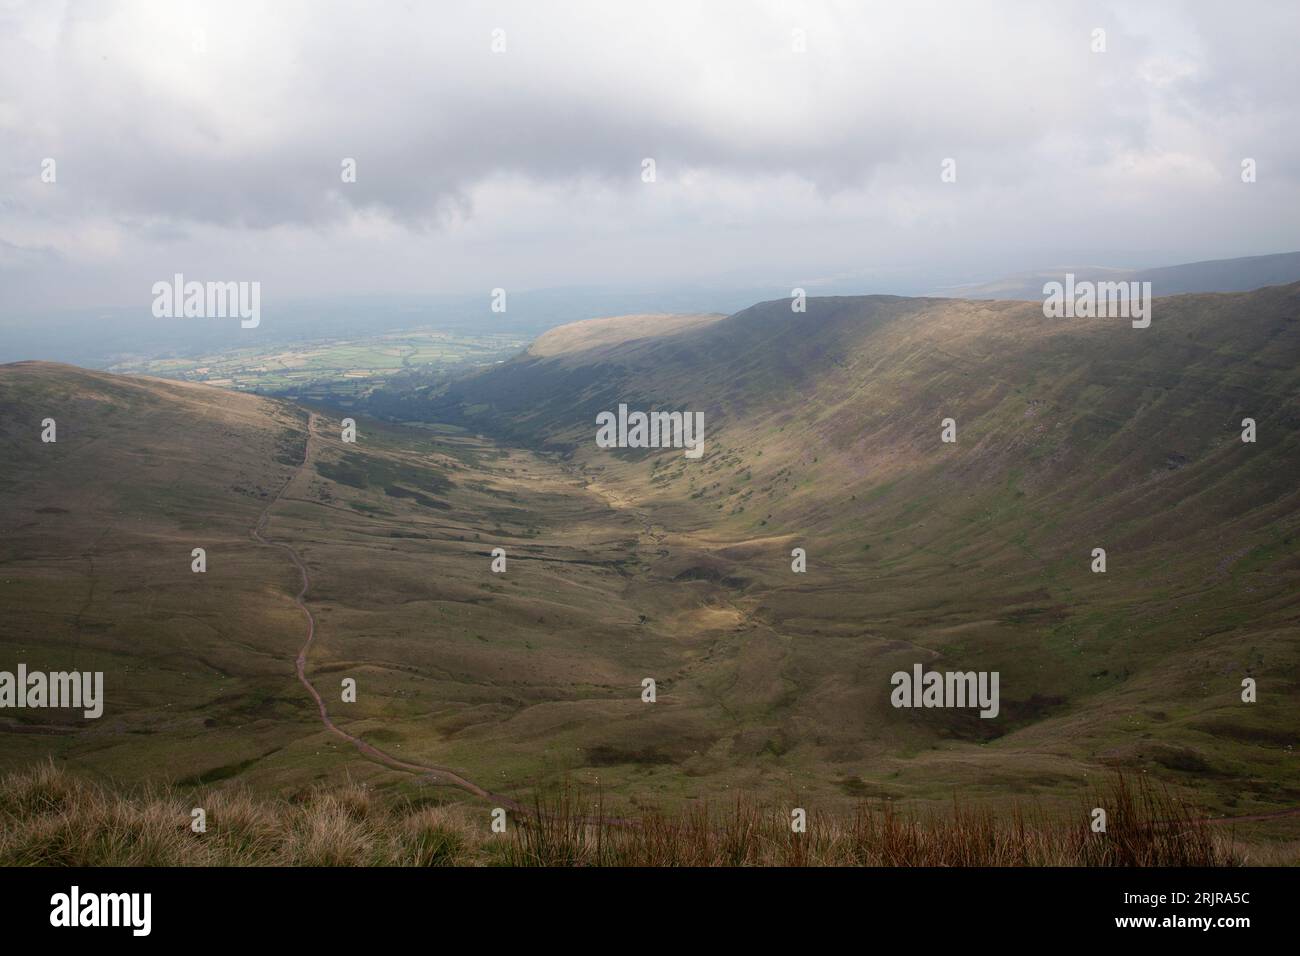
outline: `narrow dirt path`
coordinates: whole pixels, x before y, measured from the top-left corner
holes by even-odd
[[[388,768],[417,775],[439,785],[453,786],[516,812],[526,812],[526,808],[513,799],[489,791],[449,768],[419,763],[396,757],[339,727],[330,716],[324,699],[307,675],[308,656],[315,638],[315,619],[305,600],[311,585],[310,574],[300,555],[288,544],[267,539],[263,533],[272,509],[280,500],[286,490],[308,466],[312,457],[312,446],[317,418],[314,413],[310,413],[303,461],[266,506],[251,532],[252,537],[261,545],[282,550],[289,556],[301,576],[301,586],[293,601],[307,620],[307,636],[295,660],[297,677],[317,704],[321,722],[328,731],[352,745],[365,757]]]

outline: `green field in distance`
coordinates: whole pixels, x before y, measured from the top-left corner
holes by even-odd
[[[402,376],[437,374],[495,364],[518,352],[529,340],[523,336],[497,333],[477,335],[431,329],[417,329],[359,338],[328,340],[289,346],[281,344],[227,350],[199,356],[125,360],[111,366],[108,371],[176,379],[239,390],[317,400],[342,400],[360,398]]]

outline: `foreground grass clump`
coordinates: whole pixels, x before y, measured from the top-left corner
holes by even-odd
[[[806,833],[792,833],[788,813],[742,801],[725,809],[699,807],[674,815],[652,813],[636,820],[611,820],[569,787],[536,802],[528,813],[515,815],[505,836],[491,834],[483,808],[466,806],[437,807],[382,803],[367,789],[351,784],[332,790],[316,789],[298,801],[259,797],[235,789],[188,796],[170,788],[127,794],[86,781],[49,762],[0,779],[0,865],[74,866],[259,865],[326,866],[516,865],[521,866],[1217,866],[1234,862],[1224,844],[1191,809],[1145,782],[1135,787],[1120,777],[1089,805],[1107,807],[1107,833],[1092,833],[1085,808],[1067,820],[954,805],[951,812],[908,816],[889,807],[861,807],[844,819],[809,814]],[[197,805],[206,809],[206,833],[191,831],[191,811]]]
[[[50,762],[0,779],[0,865],[74,866],[443,865],[475,863],[467,815],[455,808],[379,807],[367,789],[354,785],[312,791],[300,801],[261,797],[233,789],[188,796],[173,789],[157,789],[136,794],[115,791],[79,778]],[[206,811],[206,832],[193,833],[191,812],[197,805]]]
[[[1137,786],[1118,776],[1105,791],[1096,794],[1068,820],[1039,814],[1031,817],[1020,809],[974,809],[954,803],[950,813],[905,814],[888,804],[876,807],[861,804],[847,819],[809,813],[805,833],[793,833],[788,812],[743,801],[721,811],[701,807],[676,815],[650,814],[636,821],[599,825],[600,807],[588,804],[570,790],[537,802],[499,854],[502,862],[514,865],[701,866],[1223,866],[1235,863],[1226,842],[1190,807],[1143,779]],[[1089,825],[1089,807],[1107,808],[1107,832],[1094,834]]]

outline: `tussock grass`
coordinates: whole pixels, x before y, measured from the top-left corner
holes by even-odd
[[[467,821],[456,808],[379,807],[372,792],[352,783],[332,790],[316,789],[299,801],[262,797],[236,789],[188,796],[172,788],[156,788],[132,795],[89,782],[49,762],[0,778],[0,864],[50,866],[230,866],[473,865]],[[206,811],[206,832],[191,831],[191,812],[197,805]]]
[[[1221,866],[1235,863],[1229,844],[1185,804],[1149,782],[1117,777],[1066,819],[1020,809],[975,808],[955,802],[949,812],[907,813],[888,805],[860,805],[851,815],[836,817],[809,812],[806,833],[793,833],[788,812],[742,799],[726,807],[695,806],[676,814],[648,813],[634,820],[607,820],[602,805],[567,785],[535,801],[529,812],[513,816],[507,834],[491,834],[484,808],[461,805],[440,807],[382,803],[373,792],[354,784],[315,790],[295,802],[226,789],[194,797],[166,787],[130,794],[87,781],[48,762],[0,778],[0,864],[51,866],[271,865],[316,866],[871,866]],[[1091,832],[1089,811],[1094,805],[1107,808],[1107,832]],[[191,832],[191,811],[197,804],[207,811],[207,832]]]
[[[888,804],[859,806],[848,818],[809,813],[805,833],[793,833],[788,812],[742,799],[724,808],[696,807],[677,815],[649,814],[638,820],[615,825],[594,823],[601,811],[567,788],[535,803],[530,816],[519,820],[509,844],[500,851],[501,861],[512,865],[697,866],[1223,866],[1235,863],[1228,843],[1193,809],[1142,777],[1136,783],[1118,775],[1067,819],[1021,808],[975,808],[954,802],[950,812],[908,813]],[[1107,809],[1106,833],[1094,833],[1089,825],[1093,806]]]

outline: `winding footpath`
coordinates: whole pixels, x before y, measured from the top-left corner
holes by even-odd
[[[324,699],[307,675],[308,656],[315,638],[315,619],[305,600],[311,585],[310,574],[300,555],[288,544],[267,539],[263,533],[272,509],[280,500],[288,488],[307,467],[311,460],[312,446],[317,416],[310,412],[303,460],[264,509],[250,535],[261,545],[282,550],[288,555],[300,574],[301,586],[293,600],[307,620],[307,636],[295,660],[297,677],[316,703],[322,724],[331,733],[354,746],[363,756],[388,768],[417,775],[435,784],[454,786],[515,812],[527,812],[526,808],[513,799],[490,792],[452,769],[398,758],[339,727],[330,716]]]

